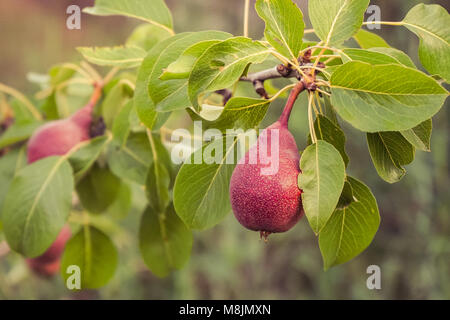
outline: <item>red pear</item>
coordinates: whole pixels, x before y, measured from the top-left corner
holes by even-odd
[[[28,163],[32,163],[36,161],[49,156],[64,155],[77,144],[83,141],[90,139],[90,130],[93,118],[92,113],[94,107],[101,94],[101,86],[96,86],[93,96],[87,105],[75,113],[69,118],[53,121],[46,124],[41,127],[33,134],[28,143]]]
[[[70,239],[71,235],[71,231],[69,227],[65,226],[61,231],[56,239],[50,247],[45,253],[38,257],[29,259],[26,260],[31,269],[37,273],[46,276],[50,276],[58,272],[59,268],[60,259],[64,250],[66,243]]]
[[[233,211],[238,221],[245,227],[251,230],[260,232],[262,237],[267,238],[268,234],[284,232],[292,228],[304,214],[301,198],[301,191],[298,187],[298,176],[300,172],[299,163],[300,158],[297,146],[294,138],[288,129],[288,120],[297,95],[304,89],[300,85],[291,96],[284,111],[279,120],[264,130],[260,135],[257,141],[238,163],[232,175],[230,185],[230,198]],[[269,161],[261,161],[261,154],[270,154]],[[260,155],[256,162],[255,155]],[[268,170],[268,166],[273,169]]]

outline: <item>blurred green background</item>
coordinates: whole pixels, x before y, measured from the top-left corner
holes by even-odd
[[[187,266],[165,279],[158,279],[148,271],[139,255],[137,235],[140,211],[134,210],[121,224],[127,229],[114,235],[114,240],[120,251],[119,267],[112,281],[102,290],[72,293],[67,290],[59,277],[49,280],[36,277],[29,272],[22,258],[12,253],[0,257],[0,299],[278,299],[450,299],[450,243],[449,156],[450,145],[448,136],[450,115],[447,103],[435,118],[432,141],[432,153],[417,152],[415,162],[407,167],[408,173],[402,181],[394,185],[387,184],[379,178],[371,162],[363,134],[346,125],[347,149],[351,159],[349,172],[370,186],[377,199],[382,219],[379,231],[370,247],[353,261],[324,272],[317,240],[304,219],[288,233],[271,236],[267,244],[259,240],[259,235],[240,226],[231,213],[221,224],[206,232],[196,232],[192,256]],[[78,46],[108,46],[122,44],[138,22],[126,18],[82,16],[82,29],[70,31],[65,28],[67,6],[75,3],[82,7],[94,4],[92,0],[65,1],[59,0],[2,0],[0,4],[0,81],[30,95],[39,88],[27,81],[27,72],[45,73],[52,65],[62,62],[82,59],[74,48]],[[244,0],[165,0],[173,13],[176,31],[196,31],[206,29],[218,29],[241,35]],[[417,65],[417,38],[406,29],[384,26],[377,33],[385,37],[389,44],[410,54]],[[382,20],[400,21],[411,7],[420,2],[441,4],[449,11],[450,1],[417,1],[386,0],[370,2],[382,8]],[[306,145],[307,127],[304,95],[297,103],[290,125],[301,151]],[[366,268],[373,264],[381,266],[382,289],[370,291],[366,286]],[[255,38],[262,37],[264,25],[252,10],[250,22],[250,35]],[[272,106],[263,124],[270,124],[278,117],[282,105],[278,103]],[[307,16],[307,1],[297,0],[299,6]]]

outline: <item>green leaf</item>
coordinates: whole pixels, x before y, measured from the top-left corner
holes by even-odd
[[[423,65],[431,74],[440,76],[446,80],[446,82],[450,82],[450,16],[445,8],[438,5],[430,5],[418,4],[409,11],[402,23],[407,28],[414,33],[420,38],[419,53],[420,60]]]
[[[299,174],[298,181],[299,188],[302,190],[302,201],[304,210],[311,227],[316,234],[320,233],[335,209],[338,202],[344,186],[345,176],[345,165],[338,150],[326,141],[318,140],[317,143],[313,144],[306,148],[301,157],[300,164],[301,173]]]
[[[177,60],[171,63],[168,67],[163,70],[163,74],[159,78],[162,80],[185,79],[188,78],[193,67],[195,63],[198,59],[207,49],[223,40],[207,40],[196,43],[188,48],[181,54]]]
[[[176,178],[174,189],[174,205],[178,215],[190,229],[204,229],[212,227],[223,219],[231,210],[231,206],[229,200],[229,184],[236,162],[228,159],[234,159],[237,141],[236,137],[223,137],[214,139],[211,143],[205,145],[191,155],[187,162],[183,164]]]
[[[381,37],[376,34],[363,29],[360,29],[353,37],[361,48],[363,49],[367,49],[377,47],[385,47],[389,48],[390,47],[388,43]]]
[[[120,178],[129,181],[135,182],[141,185],[145,185],[149,167],[152,162],[152,154],[150,150],[150,145],[146,133],[131,133],[125,145],[120,145],[115,142],[111,144],[108,154],[108,164],[112,172]]]
[[[193,237],[192,233],[179,218],[176,214],[172,206],[170,206],[165,213],[159,214],[149,207],[147,208],[142,217],[139,235],[140,250],[145,263],[154,274],[159,277],[166,277],[171,271],[180,269],[186,264],[189,259],[193,242]]]
[[[415,64],[407,54],[397,49],[393,48],[375,47],[377,48],[370,48],[369,51],[377,52],[385,54],[397,60],[399,64],[401,64],[407,67],[414,68],[416,68]]]
[[[351,203],[355,201],[354,195],[353,194],[353,190],[351,184],[347,181],[345,181],[343,189],[337,205],[337,209],[343,209],[348,207]]]
[[[179,58],[187,48],[200,41],[209,40],[223,40],[229,38],[231,35],[227,33],[218,31],[204,31],[200,32],[191,33],[167,45],[159,52],[152,71],[149,75],[148,86],[148,92],[156,107],[157,111],[164,112],[183,109],[187,108],[191,106],[188,95],[188,83],[187,79],[176,79],[164,81],[159,78],[168,66]]]
[[[154,129],[155,124],[161,121],[165,121],[170,115],[170,113],[157,113],[155,105],[149,95],[148,88],[149,80],[150,76],[154,71],[156,63],[159,59],[162,51],[168,46],[173,43],[189,35],[191,33],[181,33],[167,39],[154,46],[149,52],[142,63],[138,73],[134,97],[134,106],[142,123],[149,129]]]
[[[348,165],[349,159],[346,153],[345,148],[345,144],[346,138],[344,133],[337,123],[334,123],[326,117],[322,115],[318,115],[314,123],[315,131],[317,139],[326,141],[332,145],[338,150],[342,157],[346,166]],[[308,144],[312,144],[310,135],[308,138]]]
[[[372,160],[378,173],[381,178],[390,183],[393,183],[397,182],[405,175],[406,171],[402,166],[410,163],[414,160],[415,150],[413,146],[398,132],[380,132],[376,133],[367,133],[367,140]]]
[[[128,38],[126,42],[126,46],[131,47],[136,46],[148,51],[158,43],[170,37],[171,33],[166,29],[159,27],[155,25],[142,24],[135,28],[131,34]]]
[[[113,137],[114,141],[121,146],[125,145],[126,142],[130,133],[131,125],[129,117],[134,106],[133,101],[129,100],[122,108],[116,117],[115,117],[112,129]]]
[[[96,164],[91,169],[76,186],[77,193],[84,208],[91,213],[99,214],[105,212],[114,201],[119,191],[121,182],[119,178],[114,175],[107,167],[101,167]]]
[[[332,105],[341,117],[359,130],[368,132],[389,131],[399,131],[409,129],[432,117],[440,109],[448,95],[447,91],[443,88],[432,78],[417,70],[397,65],[371,65],[363,62],[353,61],[340,66],[333,74],[331,78]]]
[[[126,83],[119,81],[116,85],[111,88],[107,94],[101,105],[101,112],[105,123],[108,128],[112,128],[114,120],[122,108],[131,98],[127,87]]]
[[[149,172],[147,178],[146,188],[147,196],[150,204],[155,211],[160,213],[164,212],[169,203],[170,199],[169,190],[170,181],[170,177],[169,173],[164,164],[158,161],[156,162],[154,161],[149,168]]]
[[[5,235],[9,245],[12,249],[28,257],[35,257],[44,253],[54,241],[67,220],[71,209],[73,185],[72,167],[64,157],[48,157],[33,163],[18,172],[11,183],[10,187],[4,201],[2,215]]]
[[[153,0],[149,1],[133,0],[129,0],[125,1],[121,0],[95,0],[95,7],[88,7],[83,9],[83,12],[94,15],[106,16],[115,15],[121,15],[142,20],[167,30],[173,35],[173,26],[172,17],[170,12],[163,0]]]
[[[405,138],[416,148],[423,151],[427,151],[427,152],[431,151],[431,142],[432,124],[432,120],[430,119],[423,122],[417,126],[411,129],[401,132],[404,138]]]
[[[84,226],[66,245],[64,253],[62,257],[61,266],[62,277],[67,281],[71,274],[66,272],[70,266],[74,265],[80,267],[81,285],[81,289],[96,289],[101,287],[108,283],[113,276],[117,267],[118,261],[118,255],[117,250],[108,236],[96,228],[88,226]]]
[[[111,141],[111,138],[107,136],[100,136],[87,141],[75,152],[70,155],[69,159],[68,159],[72,167],[76,181],[79,181],[84,174],[88,171],[96,160],[97,160],[101,153],[108,145]]]
[[[78,47],[77,49],[83,56],[86,60],[94,64],[102,66],[112,66],[122,68],[134,68],[139,66],[142,62],[146,55],[146,51],[139,47],[125,47],[119,46],[117,47],[97,47],[93,48],[89,47]]]
[[[2,149],[9,146],[26,140],[32,135],[34,131],[43,124],[40,122],[29,122],[23,123],[14,124],[7,129],[4,133],[0,135],[0,149]]]
[[[265,116],[271,101],[263,99],[257,99],[242,97],[234,97],[229,100],[223,109],[218,118],[210,121],[206,120],[203,120],[203,128],[204,130],[212,128],[220,130],[225,133],[229,129],[241,129],[245,131],[251,129],[257,128]],[[194,119],[200,120],[203,112],[199,114],[201,115],[193,114]],[[192,115],[194,111],[188,110]]]
[[[188,87],[189,97],[193,107],[198,110],[199,108],[199,101],[200,95],[204,96],[205,94],[229,87],[239,80],[242,75],[251,63],[261,63],[269,56],[270,50],[257,41],[242,37],[236,37],[224,41],[210,47],[197,61],[193,68],[189,78]]]
[[[54,87],[70,79],[77,73],[74,68],[70,68],[69,66],[64,64],[59,64],[61,65],[56,65],[52,67],[49,71],[50,81],[50,85]]]
[[[170,201],[170,197],[169,190],[171,179],[170,173],[166,166],[171,164],[171,159],[166,149],[162,144],[160,140],[153,136],[153,134],[148,133],[150,144],[152,149],[153,161],[149,169],[146,184],[146,191],[150,206],[158,213],[164,213]]]
[[[332,267],[346,262],[352,259],[358,255],[369,246],[377,231],[380,223],[380,218],[377,204],[375,198],[367,186],[354,178],[348,177],[348,180],[351,185],[356,201],[352,202],[347,208],[335,211],[319,236],[319,244],[324,263],[324,269],[326,270]]]
[[[118,193],[115,198],[111,205],[106,209],[106,214],[111,216],[116,219],[122,219],[126,217],[130,211],[132,206],[132,192],[130,187],[126,183],[122,181],[119,187]],[[101,217],[103,216],[98,216]]]
[[[309,8],[309,13],[310,19],[316,34],[326,45],[337,46],[357,33],[360,29],[364,19],[364,14],[369,4],[369,0],[311,0],[308,2]]]
[[[396,58],[390,55],[380,52],[375,51],[372,49],[367,50],[363,49],[356,49],[351,48],[347,49],[343,49],[341,55],[344,63],[353,60],[369,63],[373,65],[392,64],[404,64]],[[408,67],[411,67],[411,65],[404,65]],[[386,49],[385,47],[380,49]],[[414,64],[413,67],[414,69]]]
[[[55,95],[55,101],[59,118],[66,118],[70,116],[77,111],[83,107],[88,103],[93,91],[93,87],[91,85],[75,83],[73,83],[66,87],[56,89],[54,93]]]
[[[257,0],[255,7],[258,14],[265,22],[265,37],[270,44],[278,51],[285,56],[294,60],[298,58],[299,53],[301,49],[305,25],[303,19],[303,14],[296,4],[289,0]]]
[[[0,220],[2,213],[3,201],[8,191],[10,184],[13,179],[15,174],[26,165],[27,159],[26,152],[26,148],[25,146],[19,149],[14,149],[10,151],[4,155],[0,157]]]

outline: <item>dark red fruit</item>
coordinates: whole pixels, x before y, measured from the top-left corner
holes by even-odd
[[[70,239],[71,235],[71,231],[69,227],[65,226],[59,234],[57,238],[47,251],[39,257],[28,259],[26,260],[31,269],[37,273],[46,276],[50,276],[58,272],[59,268],[60,259],[65,247],[66,243]]]
[[[297,146],[294,138],[288,129],[288,121],[294,100],[290,99],[280,119],[262,132],[256,143],[238,163],[232,175],[230,185],[230,198],[233,211],[238,221],[245,227],[251,230],[260,232],[262,237],[266,238],[271,233],[277,233],[284,232],[292,228],[304,214],[301,198],[301,191],[298,187],[299,163],[300,158]],[[278,146],[278,169],[271,174],[263,175],[261,170],[269,165],[259,161],[250,162],[251,154],[259,154],[259,150],[268,150],[270,160],[275,155],[270,155],[270,150],[277,150]],[[277,132],[279,137],[272,142],[272,135],[276,136]]]
[[[95,87],[94,92],[89,102],[86,106],[79,110],[70,117],[65,119],[53,121],[46,124],[40,128],[33,134],[28,143],[28,163],[32,163],[36,161],[49,156],[64,155],[80,142],[91,139],[90,131],[93,118],[92,113],[96,103],[101,95],[102,85],[98,83]]]
[[[50,122],[38,129],[31,137],[28,144],[28,164],[49,156],[60,155],[64,155],[77,144],[83,141],[90,139],[90,127],[92,120],[92,105],[88,105],[77,112],[69,118]]]

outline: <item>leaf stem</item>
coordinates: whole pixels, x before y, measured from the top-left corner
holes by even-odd
[[[317,143],[317,139],[314,126],[314,121],[312,113],[312,109],[313,95],[311,92],[308,97],[308,117],[311,140],[313,144]]]
[[[156,149],[152,133],[149,128],[148,130],[147,128],[147,134],[151,148],[151,149],[153,156],[154,162],[155,164],[158,160],[157,152]]]
[[[103,81],[105,84],[111,81],[111,80],[114,76],[120,69],[117,67],[113,67],[115,68],[112,68],[104,78]]]
[[[102,81],[102,77],[100,75],[90,64],[85,61],[82,61],[80,64],[84,69],[91,77],[94,81],[98,82]]]
[[[385,21],[371,21],[369,22],[363,22],[363,25],[376,25],[380,24],[384,25],[399,26],[403,26],[404,24],[404,22],[402,21],[397,22]]]
[[[248,37],[249,35],[249,14],[250,4],[250,0],[245,0],[244,17],[244,27],[243,25],[244,30],[243,33],[244,37]]]

